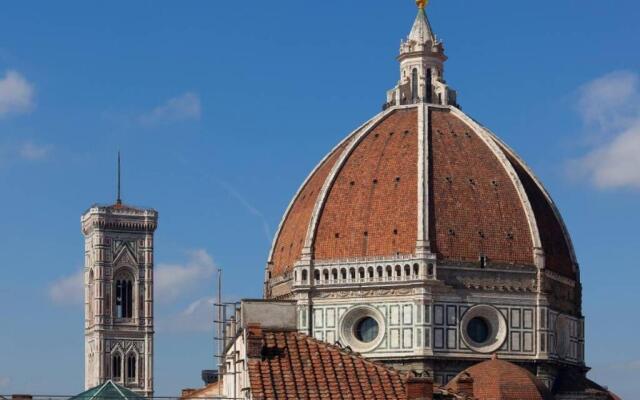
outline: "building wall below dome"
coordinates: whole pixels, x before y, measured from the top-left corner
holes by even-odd
[[[326,285],[315,290],[310,302],[306,292],[298,292],[298,329],[310,333],[318,339],[347,346],[364,355],[397,366],[404,365],[415,370],[421,364],[435,377],[443,383],[474,362],[488,358],[495,352],[502,358],[524,363],[557,363],[581,367],[584,363],[584,320],[557,311],[541,304],[536,293],[507,292],[499,290],[452,290],[435,281],[428,283],[409,280],[387,285],[367,285],[366,280],[356,284],[360,289],[350,288],[343,284]],[[495,330],[497,337],[494,348],[478,347],[469,340],[467,331],[470,319],[477,315],[492,318],[488,313],[496,316],[497,324]],[[369,315],[378,322],[378,336],[368,344],[359,342],[352,334],[359,320]],[[481,312],[478,307],[485,307]]]

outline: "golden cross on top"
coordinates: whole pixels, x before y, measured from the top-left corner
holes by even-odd
[[[416,3],[419,9],[425,9],[429,2],[429,0],[416,0]]]

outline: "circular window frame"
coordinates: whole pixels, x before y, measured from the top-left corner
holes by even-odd
[[[350,309],[341,317],[339,325],[339,336],[342,343],[349,346],[353,350],[361,353],[370,352],[374,350],[381,344],[385,337],[386,327],[383,314],[377,308],[366,305],[360,305]],[[372,318],[378,325],[378,334],[376,338],[370,342],[363,342],[358,339],[355,334],[355,330],[359,322],[366,317]]]
[[[460,324],[460,328],[461,336],[465,344],[474,352],[486,354],[495,352],[500,349],[507,339],[508,333],[508,328],[506,319],[498,309],[489,305],[476,305],[467,310],[462,317]],[[489,339],[481,344],[476,342],[468,335],[468,326],[471,320],[476,318],[483,318],[488,325],[490,330]]]

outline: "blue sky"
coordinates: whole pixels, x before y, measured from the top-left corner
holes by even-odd
[[[386,92],[399,79],[395,55],[415,16],[413,1],[236,2],[208,1],[175,2],[146,0],[133,2],[31,1],[4,3],[0,16],[0,231],[1,276],[0,296],[0,393],[73,394],[83,389],[83,331],[78,274],[84,261],[79,216],[91,203],[113,201],[116,150],[123,153],[123,195],[126,202],[158,208],[161,220],[155,244],[158,275],[177,279],[173,287],[160,277],[157,289],[156,394],[176,396],[181,388],[200,385],[199,370],[214,367],[208,299],[213,295],[213,266],[225,268],[225,291],[230,298],[259,297],[269,242],[288,202],[308,172],[333,145],[355,127],[379,111]],[[533,167],[552,193],[573,236],[582,271],[587,332],[587,357],[595,378],[629,399],[639,395],[640,350],[637,344],[640,266],[637,255],[640,219],[640,99],[639,4],[630,0],[541,2],[434,0],[428,9],[432,24],[448,50],[447,81],[457,90],[464,110],[500,135]]]

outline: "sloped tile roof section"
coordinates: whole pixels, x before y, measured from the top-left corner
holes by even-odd
[[[545,267],[550,270],[571,279],[577,279],[576,271],[572,257],[572,251],[569,236],[565,231],[563,223],[554,210],[551,202],[547,198],[538,184],[535,178],[531,176],[523,165],[511,154],[505,150],[506,155],[518,175],[525,189],[534,212],[545,256]]]
[[[337,174],[325,201],[318,225],[314,243],[316,260],[326,260],[359,257],[387,256],[397,254],[411,254],[415,251],[417,230],[417,167],[418,143],[417,108],[396,110],[365,135],[351,152]]]
[[[291,205],[280,229],[272,250],[271,260],[273,264],[272,276],[280,276],[288,272],[292,269],[295,262],[299,259],[313,210],[323,185],[328,175],[335,163],[337,159],[344,149],[345,144],[339,146],[327,157],[321,163],[307,180]]]
[[[528,221],[520,198],[510,178],[497,157],[472,128],[446,109],[431,109],[430,114],[430,138],[431,148],[430,180],[432,187],[430,195],[431,219],[430,237],[432,248],[441,259],[476,263],[482,254],[492,262],[499,263],[534,265],[533,246]]]
[[[362,357],[348,353],[338,347],[319,341],[297,332],[264,332],[262,358],[249,360],[249,376],[252,395],[254,399],[346,399],[361,400],[393,399],[402,400],[406,399],[405,378],[398,372],[367,360]]]

